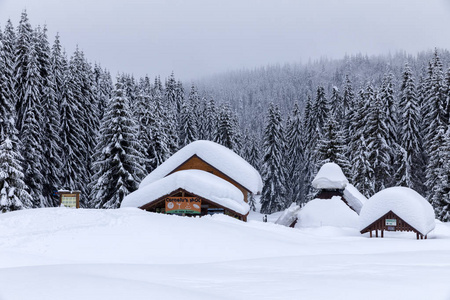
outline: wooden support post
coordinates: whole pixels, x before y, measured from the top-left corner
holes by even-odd
[[[376,229],[376,236],[378,239],[378,229]]]
[[[372,230],[370,230],[370,238],[372,238]]]
[[[427,239],[427,235],[425,235],[425,239]]]
[[[384,236],[384,230],[382,228],[381,233],[381,238],[385,237]]]
[[[419,233],[417,231],[416,235],[418,241],[419,239]]]

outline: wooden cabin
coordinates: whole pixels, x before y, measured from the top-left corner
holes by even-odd
[[[246,221],[246,217],[249,211],[248,200],[249,194],[259,194],[262,189],[262,179],[258,172],[248,163],[238,155],[229,149],[211,141],[196,141],[181,149],[147,176],[141,183],[138,190],[127,196],[122,203],[121,207],[132,206],[154,212],[199,216],[209,214],[222,213]],[[197,201],[193,204],[201,203],[200,208],[193,210],[186,209],[182,210],[169,209],[168,203],[186,205],[192,201]]]

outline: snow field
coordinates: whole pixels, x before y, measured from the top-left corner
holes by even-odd
[[[450,287],[446,281],[450,273],[450,225],[438,222],[427,240],[416,240],[412,234],[392,234],[383,239],[370,239],[365,235],[360,235],[356,229],[329,227],[295,229],[258,221],[242,222],[221,215],[199,218],[191,218],[149,213],[131,208],[112,210],[75,210],[58,208],[19,211],[0,215],[0,299],[230,299],[377,299],[391,297],[398,299],[450,299]],[[248,219],[260,220],[259,213]]]

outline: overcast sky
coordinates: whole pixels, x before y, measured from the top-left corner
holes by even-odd
[[[450,49],[450,0],[243,0],[93,0],[0,0],[0,21],[3,28],[8,17],[17,26],[21,11],[26,8],[32,25],[47,24],[51,43],[56,32],[60,33],[62,43],[70,54],[78,43],[90,60],[99,62],[114,74],[120,71],[134,74],[138,77],[147,74],[153,77],[158,74],[166,78],[173,70],[177,78],[188,80],[228,70],[256,67],[269,64],[291,62],[304,62],[321,57],[340,58],[347,53],[377,54],[405,50],[411,53],[436,47]]]

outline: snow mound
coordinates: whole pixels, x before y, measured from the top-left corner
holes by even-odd
[[[309,202],[299,211],[297,223],[295,227],[297,228],[308,227],[317,227],[328,226],[339,227],[358,228],[358,217],[357,213],[349,208],[342,200],[340,196],[335,196],[330,199],[315,199]]]
[[[300,206],[295,203],[292,203],[290,207],[285,210],[282,214],[275,222],[275,224],[277,224],[285,226],[290,226],[297,218],[298,213],[300,209]]]
[[[390,211],[393,212],[418,231],[423,235],[427,234],[435,228],[435,216],[433,208],[428,201],[415,191],[406,187],[393,187],[382,190],[374,195],[365,203],[360,212],[360,230],[364,229],[378,219]]]
[[[251,166],[248,162],[231,150],[219,144],[209,141],[199,140],[191,143],[178,151],[147,176],[140,184],[140,189],[166,176],[194,155],[196,155],[204,161],[217,169],[250,191],[255,194],[261,192],[262,188],[262,180],[258,171]]]
[[[325,163],[320,169],[312,182],[312,186],[317,189],[344,189],[349,182],[338,165],[334,163]]]
[[[139,188],[139,189],[125,197],[122,202],[121,207],[139,207],[167,195],[180,188],[199,196],[207,199],[243,215],[249,212],[249,205],[244,200],[242,192],[232,184],[227,181],[207,172],[199,170],[183,170],[172,174],[168,176]]]
[[[367,200],[367,198],[362,194],[351,184],[347,184],[343,192],[343,195],[349,206],[352,208],[359,214],[364,204]]]

